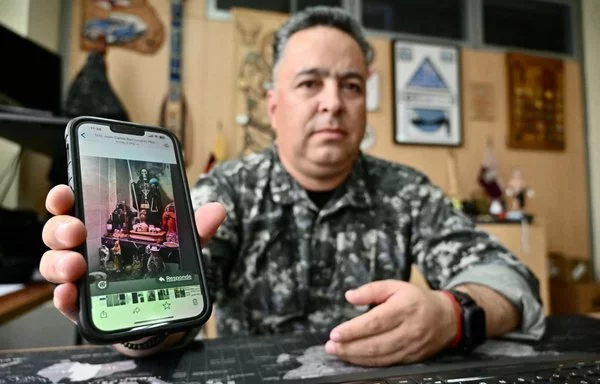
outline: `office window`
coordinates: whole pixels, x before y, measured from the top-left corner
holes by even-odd
[[[522,48],[527,49],[560,53],[572,53],[573,49],[571,29],[571,7],[564,3],[531,0],[483,0],[483,17],[484,43],[492,45]]]
[[[342,0],[296,0],[297,8],[297,10],[301,10],[308,7],[322,5],[330,6],[335,7],[342,7]]]
[[[208,0],[209,15],[224,15],[228,14],[231,8],[236,7],[284,13],[289,13],[295,10],[300,10],[311,6],[322,5],[342,7],[342,0],[298,0],[294,1],[290,0]]]
[[[362,0],[362,21],[365,28],[376,30],[452,39],[463,39],[465,35],[465,0]]]
[[[228,11],[234,7],[248,8],[252,9],[270,11],[278,12],[289,13],[291,9],[289,1],[275,0],[215,0],[215,6],[218,11]]]

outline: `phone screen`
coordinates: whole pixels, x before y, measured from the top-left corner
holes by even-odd
[[[84,220],[87,228],[87,251],[91,300],[91,319],[95,327],[103,331],[117,331],[194,317],[202,313],[205,305],[199,273],[200,266],[193,234],[181,228],[194,228],[190,222],[181,172],[178,168],[174,142],[169,136],[149,129],[142,136],[112,131],[110,126],[96,123],[82,123],[77,130]]]

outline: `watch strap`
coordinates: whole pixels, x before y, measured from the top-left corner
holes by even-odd
[[[153,348],[165,341],[169,335],[166,333],[161,333],[156,335],[155,335],[144,341],[140,343],[125,342],[121,344],[126,348],[133,350],[145,350]]]
[[[449,289],[450,294],[455,297],[461,308],[461,327],[462,335],[461,339],[454,349],[463,353],[468,354],[485,340],[485,313],[481,307],[476,303],[470,295],[464,292],[453,289]]]
[[[452,342],[448,348],[455,348],[459,345],[461,341],[463,336],[462,325],[462,309],[460,304],[454,295],[448,290],[441,291],[448,297],[452,304],[456,322],[456,333],[454,338]]]
[[[471,296],[464,292],[454,289],[449,289],[448,291],[454,296],[461,307],[471,306],[475,306],[477,305],[475,301],[473,300]]]

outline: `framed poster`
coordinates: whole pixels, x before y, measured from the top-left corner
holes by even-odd
[[[425,44],[395,40],[392,47],[395,113],[394,120],[394,139],[396,143],[403,144],[437,145],[444,146],[460,146],[462,142],[462,133],[460,107],[460,53],[458,47]]]
[[[508,88],[508,97],[510,124],[508,142],[509,148],[522,149],[563,151],[566,146],[564,108],[564,68],[563,61],[558,59],[539,57],[516,53],[509,53],[506,57]]]

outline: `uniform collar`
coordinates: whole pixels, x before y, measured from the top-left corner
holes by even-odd
[[[327,204],[325,208],[327,211],[339,209],[347,205],[358,207],[369,207],[372,203],[372,199],[366,185],[365,178],[365,161],[364,157],[361,153],[356,160],[349,176],[333,195],[331,202]],[[273,202],[283,205],[292,204],[301,201],[310,201],[305,191],[287,171],[282,164],[278,155],[276,146],[274,144],[271,149],[273,157],[273,162],[270,174],[270,190]]]

